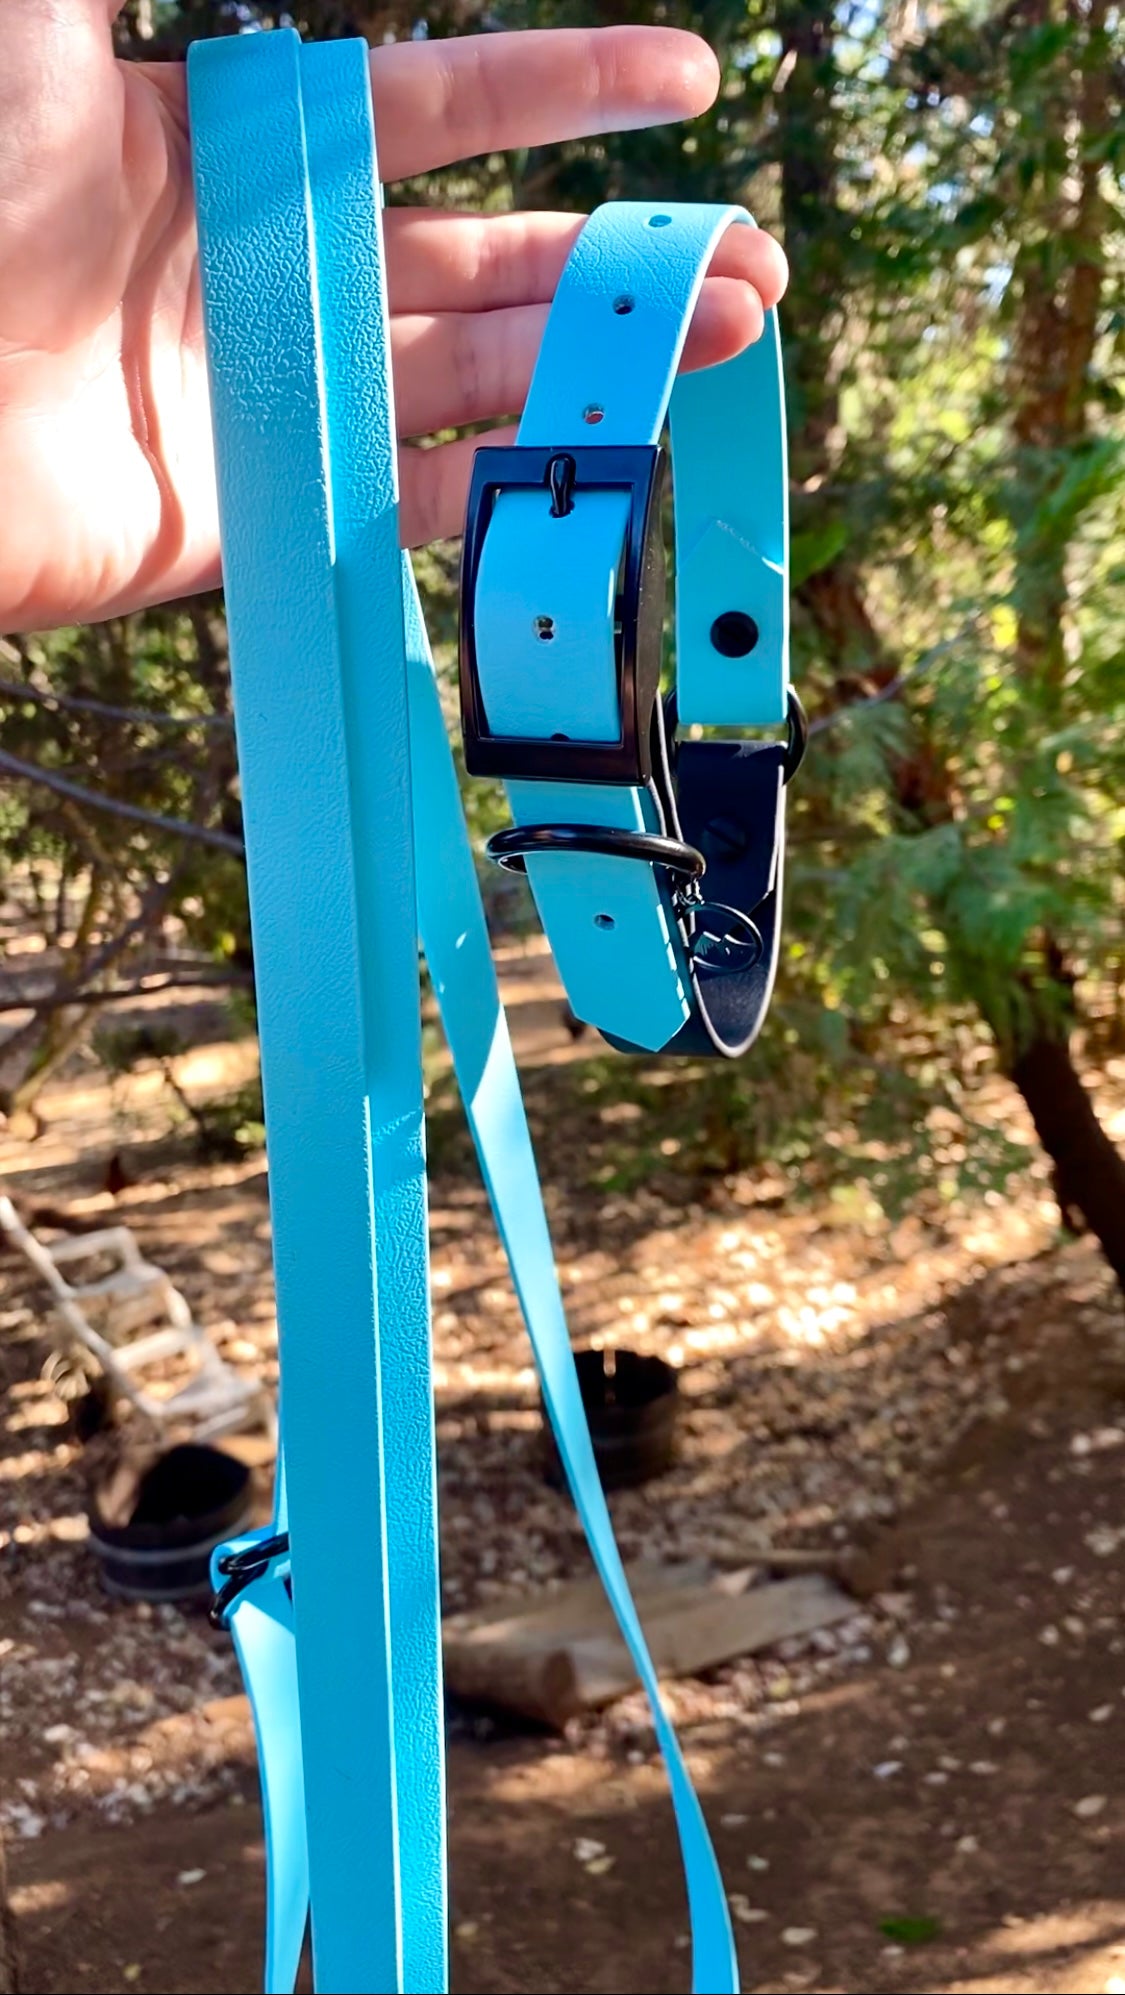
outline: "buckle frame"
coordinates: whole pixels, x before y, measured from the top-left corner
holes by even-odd
[[[479,447],[474,456],[461,561],[459,640],[460,697],[465,768],[471,776],[642,787],[653,779],[652,737],[662,658],[666,578],[660,513],[667,453],[659,446],[589,445],[566,447],[514,446]],[[629,506],[618,597],[619,629],[615,648],[621,733],[616,741],[577,741],[497,735],[489,729],[479,676],[475,614],[476,587],[486,532],[497,499],[504,490],[540,490],[555,517],[579,500],[583,490],[620,490],[628,492]]]

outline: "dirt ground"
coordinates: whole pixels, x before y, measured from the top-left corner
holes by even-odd
[[[732,1895],[746,1989],[1095,1991],[1125,1986],[1125,1642],[1121,1634],[1119,1558],[1122,1456],[1115,1446],[1075,1455],[1076,1433],[1029,1444],[985,1472],[967,1469],[894,1544],[911,1577],[910,1633],[893,1666],[882,1653],[811,1695],[782,1702],[756,1736],[726,1725],[694,1743],[691,1757]],[[659,1770],[605,1753],[533,1739],[451,1742],[454,1990],[675,1990],[689,1986],[685,1926],[674,1839]],[[224,1800],[196,1809],[157,1804],[140,1826],[114,1828],[84,1820],[12,1846],[12,1874],[28,1990],[248,1990],[257,1985],[261,1848],[248,1722],[239,1706],[213,1714],[235,1782]],[[580,1860],[593,1841],[615,1860],[593,1877]]]
[[[518,1044],[553,1113],[543,1116],[554,1228],[576,1337],[662,1352],[684,1368],[683,1457],[669,1477],[613,1501],[625,1554],[697,1556],[743,1565],[763,1540],[849,1550],[857,1611],[841,1628],[669,1690],[730,1889],[747,1989],[1125,1991],[1125,1631],[1121,1619],[1121,1549],[1125,1544],[1125,1317],[1092,1250],[1055,1242],[1051,1204],[1034,1172],[1007,1197],[892,1228],[867,1209],[791,1208],[765,1183],[730,1182],[678,1203],[661,1182],[618,1194],[597,1182],[578,1132],[613,1133],[613,1107],[599,1108],[588,1049],[561,1031],[548,967],[532,952],[507,964]],[[112,1605],[99,1591],[85,1539],[83,1454],[41,1378],[45,1324],[33,1278],[0,1258],[0,1354],[5,1392],[0,1439],[0,1794],[26,1990],[243,1990],[259,1985],[261,1847],[252,1740],[228,1645],[198,1614]],[[454,1990],[674,1990],[690,1985],[686,1925],[670,1811],[643,1704],[632,1699],[562,1740],[514,1732],[471,1712],[450,1712]],[[455,1131],[438,1151],[434,1190],[435,1333],[446,1608],[458,1611],[515,1587],[551,1585],[581,1568],[583,1553],[568,1504],[544,1481],[533,1374],[479,1190],[464,1171]],[[2,1154],[5,1180],[29,1204],[125,1219],[178,1281],[235,1365],[268,1378],[275,1345],[264,1164],[196,1162],[158,1068],[149,1064],[113,1084],[81,1065],[53,1084],[35,1141],[11,1133]],[[189,1092],[241,1074],[251,1054],[202,1014],[177,1078]],[[1120,1121],[1124,1074],[1107,1073],[1104,1105]]]

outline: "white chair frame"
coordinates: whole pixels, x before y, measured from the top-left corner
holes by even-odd
[[[188,1302],[163,1270],[144,1259],[133,1235],[126,1226],[115,1226],[45,1244],[21,1221],[9,1197],[0,1195],[0,1226],[48,1286],[69,1341],[95,1361],[113,1393],[131,1403],[143,1417],[162,1427],[189,1420],[198,1441],[260,1425],[276,1441],[276,1414],[269,1388],[239,1376],[222,1357],[204,1331],[194,1322]],[[146,1388],[141,1377],[147,1367],[179,1355],[195,1359],[194,1373],[187,1383],[165,1396]],[[115,1264],[95,1280],[69,1279],[63,1271],[107,1254]]]

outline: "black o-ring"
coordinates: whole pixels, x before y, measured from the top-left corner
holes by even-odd
[[[786,736],[783,770],[783,779],[786,785],[797,772],[805,756],[809,737],[809,723],[803,704],[794,688],[790,686],[787,693]],[[674,766],[679,744],[677,733],[679,721],[677,696],[674,687],[663,697],[664,723],[670,761]]]
[[[655,834],[617,828],[572,824],[516,826],[491,836],[485,847],[487,858],[505,870],[526,872],[526,858],[549,852],[589,853],[636,860],[646,864],[663,866],[673,876],[686,880],[699,880],[705,869],[705,859],[698,850],[684,842]]]

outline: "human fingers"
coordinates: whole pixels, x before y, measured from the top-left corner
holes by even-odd
[[[671,28],[617,26],[598,29],[538,30],[389,44],[372,51],[371,72],[381,177],[386,180],[406,178],[478,154],[537,146],[609,130],[628,129],[697,116],[713,102],[719,86],[719,65],[707,44],[693,34]]]
[[[404,207],[388,209],[384,219],[389,293],[394,313],[485,311],[550,300],[586,217],[557,213],[515,213],[485,216]],[[739,225],[725,231],[710,266],[710,275],[741,279],[754,287],[766,310],[777,303],[784,291],[788,273],[784,252],[766,231]]]

